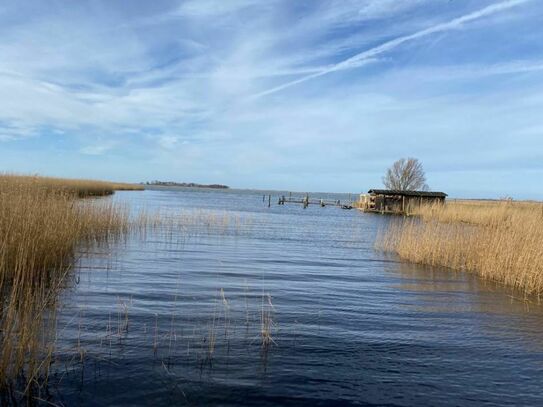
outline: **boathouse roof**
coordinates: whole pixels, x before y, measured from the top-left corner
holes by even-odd
[[[407,191],[395,190],[375,189],[371,189],[367,192],[370,194],[381,195],[394,195],[401,196],[418,197],[422,197],[445,198],[448,194],[441,192],[417,191]]]

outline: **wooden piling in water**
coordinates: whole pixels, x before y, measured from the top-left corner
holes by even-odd
[[[308,194],[298,198],[293,197],[289,192],[289,198],[283,195],[278,198],[278,205],[285,205],[285,203],[295,203],[302,204],[303,207],[306,208],[310,205],[318,205],[322,207],[331,206],[336,206],[340,207],[344,209],[348,209],[353,208],[349,201],[344,204],[339,200],[327,200],[323,198],[318,198],[311,199]]]

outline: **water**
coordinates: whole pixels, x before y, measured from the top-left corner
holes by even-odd
[[[261,192],[176,189],[117,193],[113,199],[129,202],[132,208],[161,209],[173,213],[197,210],[197,221],[182,230],[153,232],[128,239],[81,260],[74,283],[64,291],[58,326],[58,355],[50,381],[51,400],[66,405],[365,405],[411,406],[432,405],[543,405],[543,316],[541,306],[515,298],[515,293],[467,274],[401,263],[393,256],[374,250],[375,236],[391,218],[330,207],[290,205],[266,207]],[[271,340],[264,346],[261,330],[270,321]]]

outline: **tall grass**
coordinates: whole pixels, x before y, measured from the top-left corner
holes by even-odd
[[[15,381],[24,381],[25,391],[39,386],[40,381],[46,381],[55,333],[55,320],[54,315],[58,293],[65,283],[70,270],[78,256],[96,245],[110,240],[128,232],[129,218],[127,209],[108,200],[88,202],[78,197],[105,195],[112,193],[116,186],[105,182],[64,180],[48,178],[0,175],[0,391],[12,387]]]
[[[104,196],[113,194],[115,190],[141,190],[145,189],[142,185],[91,180],[75,179],[68,179],[49,177],[6,174],[0,174],[0,191],[4,192],[11,191],[18,188],[30,188],[34,191],[41,190],[51,193],[61,193],[74,194],[79,197],[98,196]]]
[[[147,231],[159,232],[166,243],[187,236],[203,234],[237,234],[251,225],[250,220],[243,216],[219,211],[156,211],[149,213],[144,210],[134,214],[125,206],[108,199],[80,199],[110,195],[117,189],[140,189],[140,186],[81,180],[68,180],[29,176],[0,175],[0,404],[17,404],[20,398],[12,394],[18,391],[27,400],[40,399],[42,390],[47,388],[49,367],[54,362],[56,341],[56,313],[59,294],[74,276],[71,271],[80,257],[94,252],[96,247],[136,233],[144,240]]]
[[[403,259],[417,263],[447,267],[457,270],[473,272],[484,278],[496,281],[521,290],[527,295],[541,295],[543,291],[543,249],[541,243],[543,239],[543,204],[531,202],[516,202],[462,201],[448,203],[444,205],[427,205],[414,209],[414,217],[404,218],[392,223],[387,231],[378,239],[377,246],[388,251],[396,252]]]

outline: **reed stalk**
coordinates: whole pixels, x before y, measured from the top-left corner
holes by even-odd
[[[97,245],[106,243],[128,232],[130,227],[128,209],[109,200],[91,202],[78,199],[84,197],[110,195],[118,186],[105,182],[65,180],[50,178],[7,175],[0,175],[0,393],[14,383],[24,381],[25,393],[40,390],[40,383],[46,380],[54,346],[56,323],[55,313],[58,293],[67,283],[76,260]]]
[[[428,205],[413,209],[414,217],[404,218],[396,222],[392,222],[388,230],[378,239],[377,247],[397,253],[401,258],[412,262],[436,266],[442,266],[457,270],[473,272],[486,279],[492,280],[523,291],[525,295],[541,295],[543,291],[543,250],[540,245],[543,238],[543,204],[535,202],[513,202],[508,200],[499,202],[479,201],[470,201],[450,202],[444,205]]]

